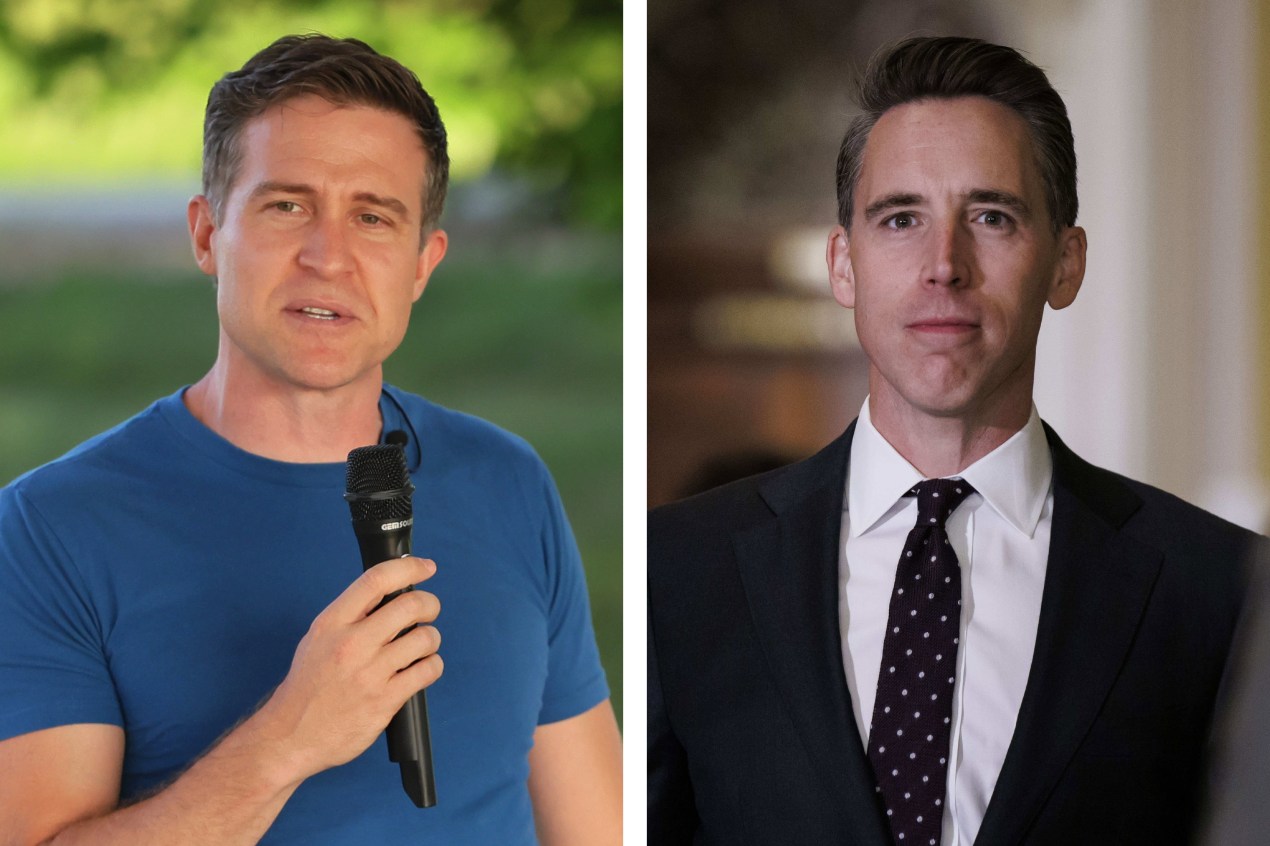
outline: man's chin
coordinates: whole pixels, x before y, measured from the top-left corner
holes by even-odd
[[[326,393],[335,392],[372,381],[379,381],[382,377],[380,367],[361,368],[351,367],[346,364],[321,366],[310,364],[306,366],[284,368],[277,373],[277,380],[301,392],[315,392]]]

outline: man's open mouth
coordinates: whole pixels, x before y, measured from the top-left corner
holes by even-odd
[[[298,310],[304,314],[318,319],[329,320],[337,319],[340,316],[335,312],[325,309],[313,307],[304,307]]]

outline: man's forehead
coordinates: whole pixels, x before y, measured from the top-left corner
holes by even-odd
[[[412,138],[419,151],[426,155],[425,147],[411,116],[398,111],[371,104],[356,102],[340,102],[315,93],[305,93],[296,95],[272,104],[243,123],[241,134],[255,133],[313,127],[320,131],[322,121],[347,115],[358,121],[371,117],[380,119],[379,123],[396,124],[393,131],[400,129],[402,138]]]
[[[304,162],[322,160],[361,178],[374,177],[359,188],[376,194],[391,189],[420,213],[430,165],[423,143],[412,120],[398,112],[371,105],[335,103],[315,94],[304,94],[276,103],[243,124],[239,144],[239,160],[233,188],[238,189],[250,181],[249,190],[262,181],[298,184],[308,183],[313,175]],[[411,191],[400,186],[408,180]],[[363,166],[372,161],[375,167]]]
[[[961,185],[967,191],[989,186],[1020,193],[1042,190],[1032,140],[1022,117],[1007,107],[983,97],[919,100],[891,108],[879,118],[868,137],[862,159],[861,188],[865,194],[917,191],[918,183],[935,182],[954,188]]]

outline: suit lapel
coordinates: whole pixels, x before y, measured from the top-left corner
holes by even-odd
[[[1114,476],[1090,466],[1070,452],[1047,426],[1054,462],[1054,508],[1050,549],[1033,660],[1013,737],[975,844],[1015,844],[1021,841],[1096,718],[1126,658],[1160,568],[1162,554],[1121,534],[1119,529],[1140,504],[1138,497]]]
[[[759,489],[774,516],[734,535],[734,547],[756,634],[769,669],[809,757],[827,791],[827,801],[843,811],[843,829],[859,844],[880,844],[890,842],[873,790],[873,778],[854,719],[842,663],[838,616],[838,548],[846,470],[854,424],[841,437],[813,457],[774,476]]]

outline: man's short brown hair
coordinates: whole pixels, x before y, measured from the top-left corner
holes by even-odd
[[[439,223],[448,185],[449,164],[446,131],[434,102],[412,71],[357,39],[337,39],[318,34],[284,36],[259,52],[239,70],[224,75],[210,91],[205,114],[203,156],[203,192],[209,198],[216,220],[221,221],[223,205],[237,174],[242,155],[239,139],[246,124],[273,106],[296,97],[313,94],[337,105],[371,106],[404,115],[415,125],[427,156],[421,226],[426,230]]]
[[[1024,118],[1045,190],[1047,211],[1054,231],[1075,224],[1078,208],[1074,141],[1065,105],[1042,71],[1014,49],[965,37],[916,37],[880,50],[871,60],[860,84],[858,103],[863,112],[851,122],[840,147],[836,173],[840,225],[850,230],[855,190],[861,174],[864,150],[872,128],[884,112],[903,104],[925,100],[981,96],[1005,106]]]

